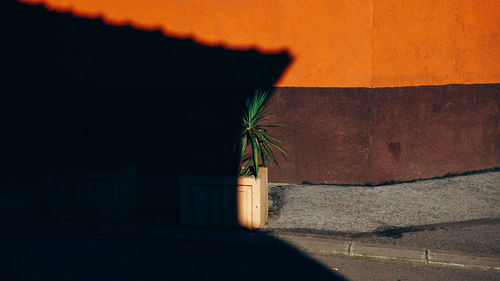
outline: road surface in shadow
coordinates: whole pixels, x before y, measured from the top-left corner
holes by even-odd
[[[284,248],[280,249],[262,246],[204,243],[123,235],[102,234],[91,227],[74,224],[61,225],[49,228],[37,227],[2,227],[0,234],[2,241],[0,260],[0,274],[4,280],[176,280],[347,280],[331,270],[312,259],[298,252]]]

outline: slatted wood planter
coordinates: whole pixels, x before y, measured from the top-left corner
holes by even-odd
[[[108,173],[75,171],[68,173],[58,173],[54,171],[49,171],[47,175],[46,193],[48,212],[49,217],[63,219],[76,219],[106,221],[123,220],[135,213],[137,207],[136,198],[137,188],[136,177],[136,169],[135,165],[130,165],[115,173]]]
[[[252,177],[215,177],[184,175],[180,178],[180,206],[181,224],[195,226],[211,226],[215,227],[219,226],[230,227],[239,226],[247,228],[259,228],[263,226],[267,218],[268,210],[268,198],[267,169],[262,167],[258,178]]]

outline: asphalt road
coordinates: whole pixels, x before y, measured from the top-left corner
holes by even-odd
[[[500,280],[500,270],[487,270],[476,268],[454,267],[447,267],[435,265],[430,265],[414,262],[415,263],[390,260],[373,259],[358,257],[336,256],[316,256],[315,254],[314,258],[322,263],[326,266],[332,267],[333,266],[339,269],[337,272],[349,280],[354,281],[362,280],[379,281],[409,281],[414,280],[419,281],[423,280],[454,281],[495,280]]]
[[[250,246],[225,245],[139,237],[127,235],[100,234],[96,231],[83,229],[59,230],[50,229],[43,231],[28,228],[12,229],[0,227],[0,280],[69,280],[73,281],[84,280],[211,280],[346,280],[310,257],[289,249],[278,249]]]
[[[129,235],[119,235],[103,234],[90,226],[61,226],[42,229],[35,227],[4,227],[0,227],[0,274],[2,280],[238,280],[402,280],[500,280],[500,271],[486,270],[471,268],[442,267],[421,264],[339,256],[308,256],[291,249],[208,243],[190,242],[157,238],[148,238]],[[338,267],[339,271],[330,270],[331,266]]]

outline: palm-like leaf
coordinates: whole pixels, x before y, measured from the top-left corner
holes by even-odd
[[[242,130],[239,143],[240,163],[240,175],[244,175],[248,174],[253,164],[254,175],[258,177],[259,158],[261,159],[264,166],[268,163],[272,166],[273,162],[281,169],[272,150],[278,150],[286,158],[286,153],[279,145],[282,141],[272,136],[267,132],[267,128],[279,127],[283,127],[283,124],[264,124],[270,115],[265,105],[269,92],[257,90],[253,96],[246,100],[245,107],[242,118]],[[250,155],[244,155],[249,146],[251,146]]]

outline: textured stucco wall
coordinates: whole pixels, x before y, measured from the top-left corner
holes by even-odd
[[[61,12],[70,12],[79,17],[100,18],[106,23],[114,25],[129,25],[142,30],[159,30],[172,37],[192,39],[201,44],[240,50],[256,49],[262,52],[276,53],[285,50],[295,59],[275,86],[314,87],[381,87],[452,84],[500,83],[500,16],[500,0],[442,0],[430,1],[420,0],[410,1],[388,0],[289,0],[267,1],[241,0],[237,1],[214,0],[167,0],[145,1],[113,0],[100,1],[80,0],[21,0],[25,3],[43,3],[50,10]]]
[[[288,159],[280,161],[286,175],[282,175],[277,168],[270,168],[270,181],[293,183],[307,182],[337,184],[375,184],[391,181],[404,181],[442,176],[451,173],[456,173],[500,167],[500,84],[481,85],[458,85],[387,88],[277,88],[270,104],[274,112],[273,122],[287,124],[285,128],[275,129],[272,133],[284,141],[284,147],[289,155]]]

